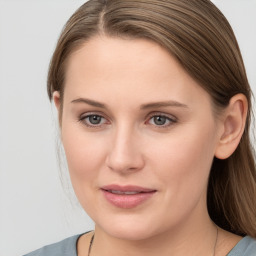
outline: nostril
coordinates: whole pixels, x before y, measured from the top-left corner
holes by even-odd
[[[137,171],[142,169],[144,165],[144,161],[143,160],[140,156],[134,157],[126,156],[128,155],[121,157],[114,157],[113,155],[109,157],[108,157],[106,161],[106,163],[107,167],[113,171],[119,172],[123,172],[125,173]]]

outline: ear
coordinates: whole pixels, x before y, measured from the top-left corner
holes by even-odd
[[[60,105],[60,95],[59,91],[54,91],[53,94],[52,98],[53,98],[54,103],[57,110],[59,113]]]
[[[56,108],[58,112],[59,125],[61,126],[61,119],[62,113],[61,104],[60,97],[60,93],[59,91],[55,91],[54,90],[53,95],[52,97]]]
[[[228,106],[224,112],[224,115],[222,121],[222,127],[223,127],[215,153],[215,157],[221,159],[225,159],[229,157],[234,152],[238,145],[243,134],[245,126],[248,108],[248,102],[246,97],[242,94],[238,94],[233,96],[230,101]]]

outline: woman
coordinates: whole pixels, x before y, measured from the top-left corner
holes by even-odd
[[[68,21],[61,35],[51,62],[48,79],[48,93],[58,109],[61,137],[66,155],[73,188],[82,206],[95,222],[95,231],[72,237],[56,244],[50,245],[28,255],[88,255],[92,256],[123,255],[230,255],[256,255],[256,208],[255,204],[256,186],[255,161],[249,135],[251,112],[251,93],[239,48],[229,23],[218,9],[209,0],[111,0],[107,1],[91,0],[84,4]]]

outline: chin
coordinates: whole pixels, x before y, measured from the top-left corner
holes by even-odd
[[[159,228],[155,227],[152,225],[153,221],[148,221],[148,222],[142,219],[139,220],[139,219],[134,216],[130,216],[127,218],[114,218],[113,217],[112,221],[105,221],[103,225],[97,225],[96,223],[96,229],[98,228],[102,230],[110,236],[120,239],[125,240],[136,241],[143,240],[147,239],[156,235],[160,232]]]

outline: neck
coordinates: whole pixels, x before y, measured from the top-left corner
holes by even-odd
[[[189,254],[190,255],[207,255],[211,256],[213,255],[216,238],[216,227],[208,217],[207,221],[200,221],[200,223],[186,223],[186,225],[180,225],[170,231],[162,232],[157,235],[143,239],[138,240],[134,239],[134,240],[119,239],[106,233],[98,227],[95,228],[95,236],[93,244],[93,248],[90,256],[95,256],[99,255],[104,256],[117,255],[126,256],[130,255],[137,256],[148,255],[146,256],[160,255],[165,256],[169,255],[182,256]]]

